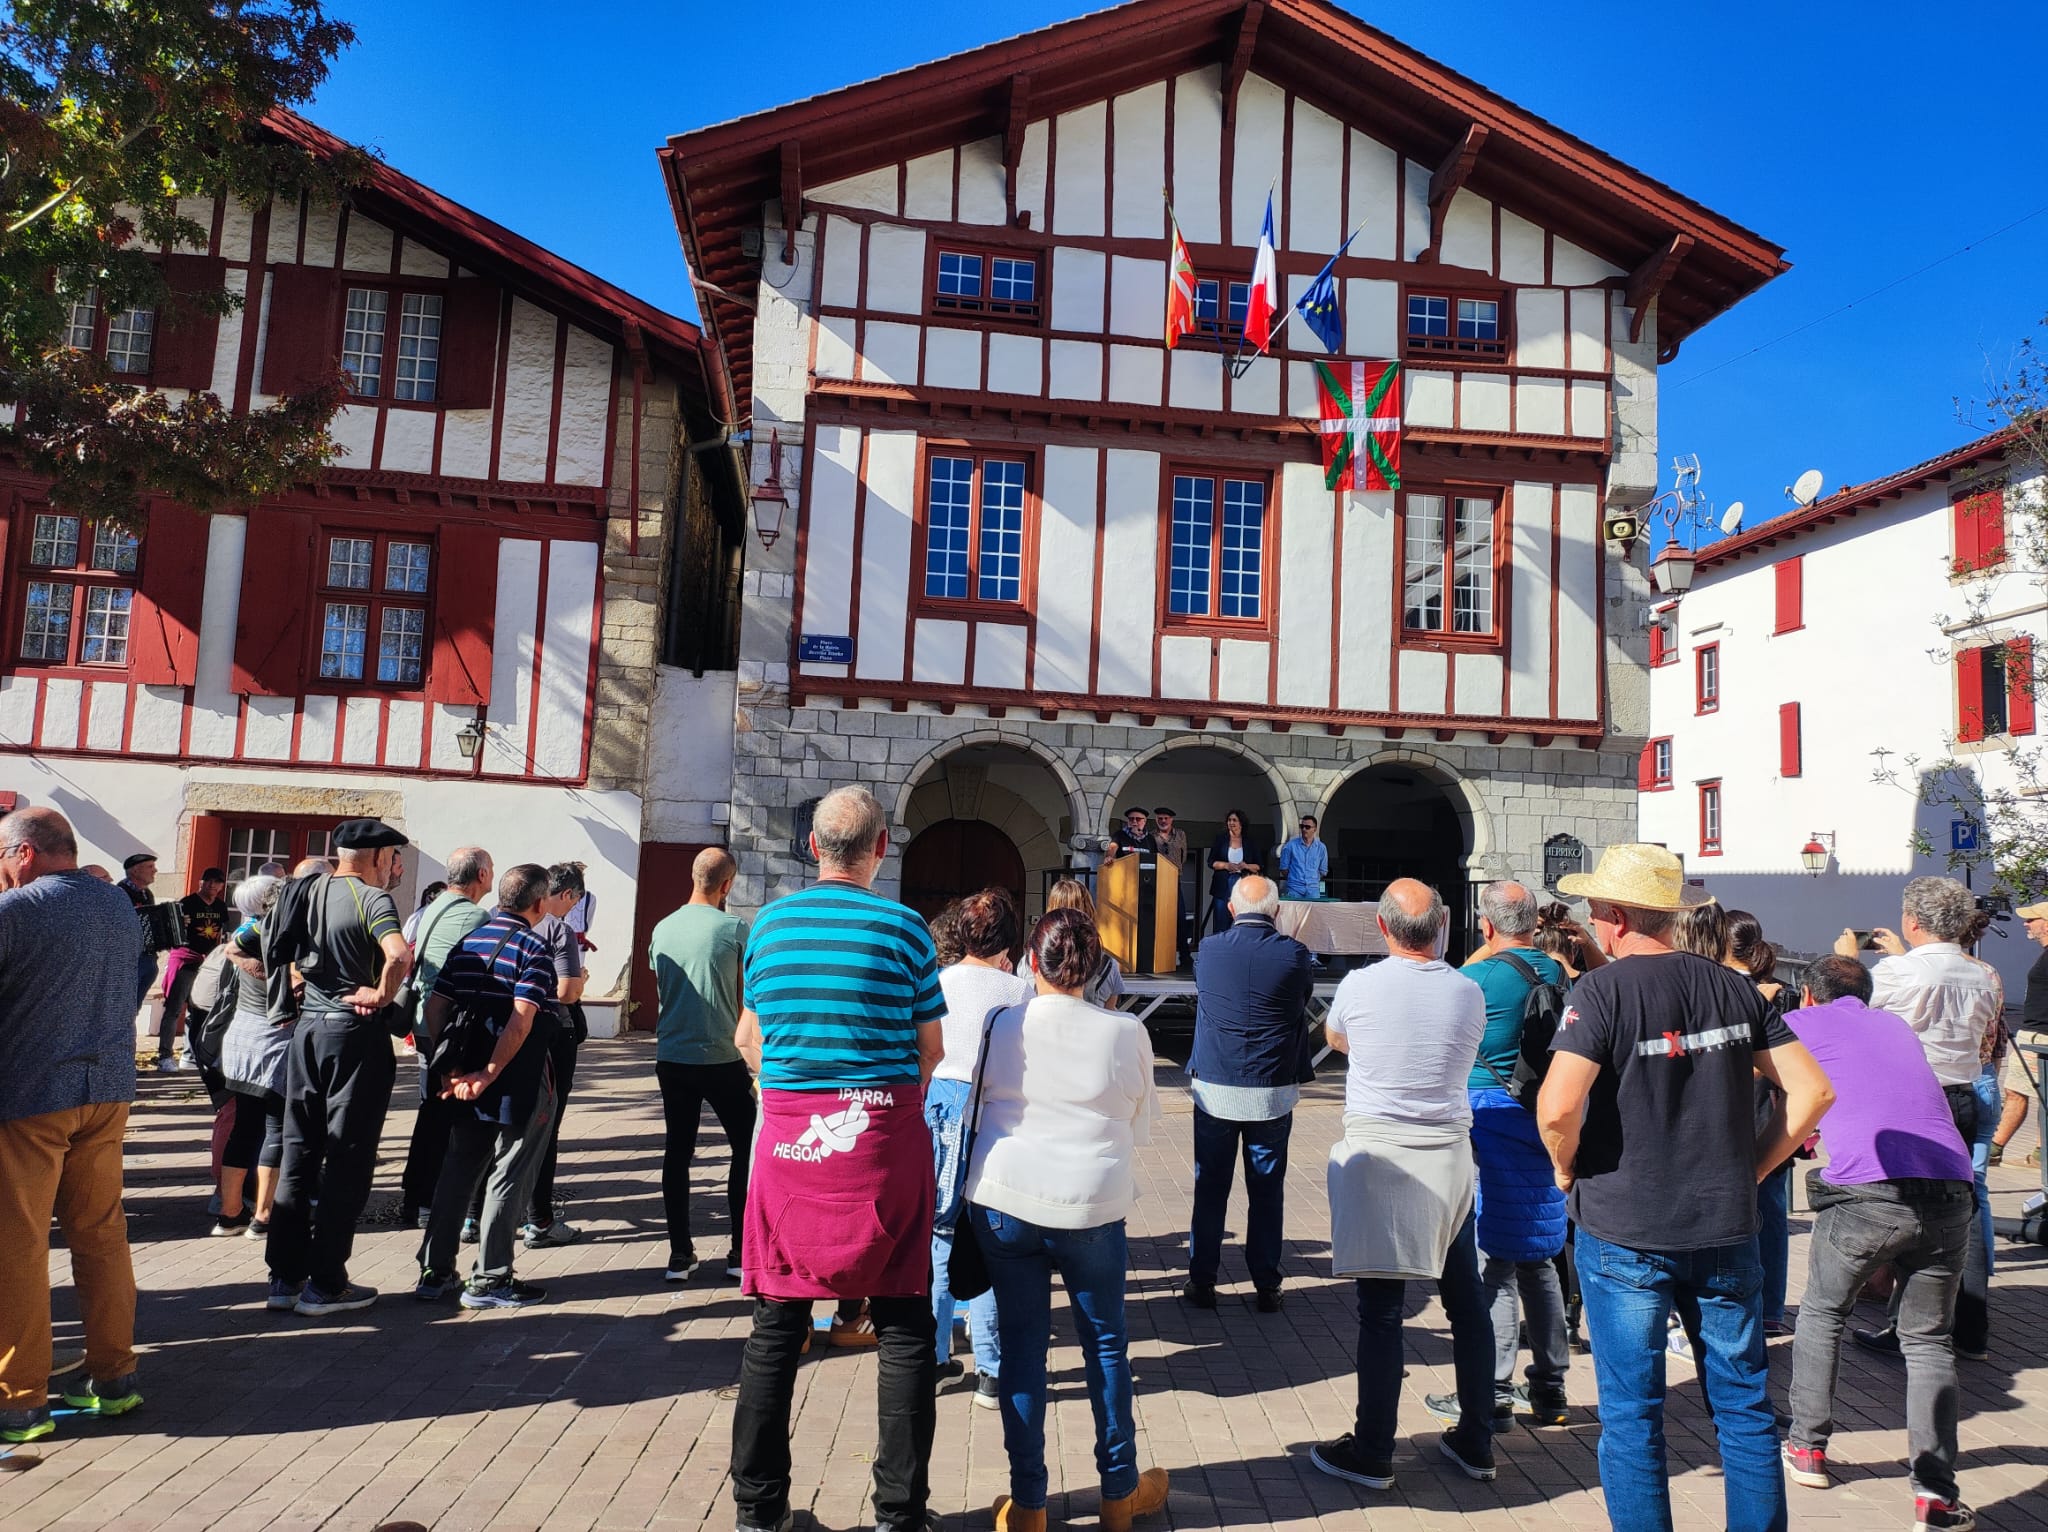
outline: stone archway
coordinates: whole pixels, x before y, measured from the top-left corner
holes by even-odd
[[[1444,763],[1419,752],[1389,750],[1355,766],[1325,792],[1316,812],[1331,853],[1331,892],[1348,899],[1377,899],[1388,882],[1410,876],[1438,888],[1452,917],[1447,955],[1459,961],[1474,943],[1472,887],[1475,871],[1493,841],[1488,815],[1472,786]]]
[[[899,788],[894,809],[894,824],[909,829],[912,797],[943,762],[963,752],[979,750],[1009,750],[1030,758],[1053,775],[1067,801],[1067,814],[1071,823],[1067,835],[1083,829],[1089,824],[1089,802],[1077,776],[1054,750],[1027,736],[991,730],[978,730],[939,743],[907,771]]]
[[[1437,757],[1412,750],[1392,746],[1353,763],[1344,775],[1329,783],[1314,811],[1320,823],[1328,817],[1331,807],[1346,785],[1362,774],[1381,766],[1407,767],[1433,782],[1449,799],[1463,826],[1466,864],[1476,868],[1495,854],[1495,833],[1484,799],[1472,782]]]
[[[1078,827],[1074,816],[1081,799],[1079,783],[1070,770],[1044,747],[1012,735],[982,732],[948,742],[914,767],[898,794],[896,823],[908,844],[942,824],[978,823],[992,828],[1010,845],[1022,867],[1021,892],[1027,917],[1042,911],[1044,872],[1068,864],[1067,843]],[[1007,855],[992,858],[987,881],[1014,886],[1016,869]]]
[[[1275,830],[1289,823],[1296,811],[1293,787],[1272,762],[1228,734],[1186,733],[1166,740],[1134,756],[1119,774],[1099,805],[1099,812],[1091,822],[1105,834],[1125,806],[1124,798],[1143,771],[1172,752],[1190,750],[1217,751],[1237,758],[1239,774],[1249,774],[1244,767],[1264,777],[1272,792]]]

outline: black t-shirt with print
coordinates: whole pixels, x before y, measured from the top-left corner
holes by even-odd
[[[1757,1052],[1796,1041],[1747,977],[1692,954],[1634,956],[1589,972],[1574,987],[1553,1048],[1599,1064],[1580,1143],[1569,1209],[1576,1223],[1600,1239],[1642,1250],[1691,1250],[1736,1243],[1757,1233],[1753,1059]]]

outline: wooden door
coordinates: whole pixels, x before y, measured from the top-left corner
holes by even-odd
[[[693,888],[692,867],[697,854],[707,848],[700,844],[650,843],[642,845],[635,900],[632,949],[628,959],[631,1008],[625,1024],[630,1031],[655,1031],[659,1013],[654,975],[647,958],[651,930],[657,923],[689,900]]]
[[[948,819],[935,823],[918,834],[904,851],[901,901],[929,920],[953,899],[995,885],[1012,893],[1020,910],[1024,909],[1025,871],[1021,855],[1011,839],[994,826],[978,820]]]

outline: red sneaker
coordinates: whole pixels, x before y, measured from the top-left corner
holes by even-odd
[[[1782,1448],[1782,1456],[1788,1476],[1794,1483],[1805,1487],[1823,1489],[1829,1487],[1830,1481],[1828,1475],[1824,1449],[1801,1447],[1788,1442]]]
[[[1974,1512],[1958,1499],[1944,1499],[1934,1496],[1922,1494],[1916,1496],[1915,1532],[1970,1532],[1977,1524]]]

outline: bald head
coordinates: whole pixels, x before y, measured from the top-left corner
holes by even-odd
[[[47,874],[77,869],[77,844],[72,828],[61,813],[45,806],[18,810],[0,819],[0,887],[16,888]]]
[[[722,906],[736,874],[736,861],[724,847],[710,847],[699,852],[692,864],[692,903]]]
[[[1252,873],[1239,879],[1229,895],[1229,908],[1234,916],[1253,915],[1271,917],[1277,914],[1280,899],[1279,888],[1272,880]]]
[[[1390,883],[1380,899],[1378,909],[1379,922],[1391,948],[1404,955],[1434,958],[1443,931],[1446,917],[1445,907],[1436,890],[1416,880],[1403,878]]]
[[[446,882],[473,902],[479,902],[495,881],[495,866],[490,854],[483,847],[463,846],[452,851],[446,861]]]

